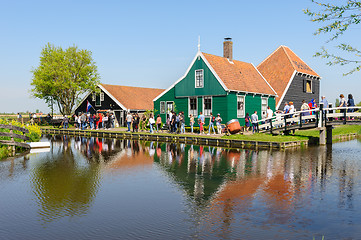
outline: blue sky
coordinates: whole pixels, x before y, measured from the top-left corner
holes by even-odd
[[[73,45],[92,51],[102,83],[147,87],[166,88],[183,75],[197,51],[198,37],[201,36],[201,51],[222,56],[224,37],[233,37],[234,59],[249,62],[257,65],[280,45],[288,46],[322,77],[321,84],[321,94],[326,95],[330,102],[334,102],[338,95],[352,93],[358,103],[361,99],[358,95],[361,89],[360,72],[346,77],[341,74],[351,67],[326,67],[326,60],[311,56],[329,39],[327,35],[317,36],[312,35],[318,25],[311,22],[302,10],[308,7],[316,7],[309,0],[285,1],[132,1],[0,1],[0,79],[1,83],[0,112],[34,111],[38,109],[45,112],[50,112],[44,101],[30,97],[31,68],[38,66],[41,49],[48,43],[65,48]],[[340,39],[345,42],[357,44],[361,38],[360,27],[354,27]],[[327,48],[331,48],[337,43],[329,43]]]

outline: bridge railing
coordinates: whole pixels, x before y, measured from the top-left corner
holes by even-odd
[[[361,120],[361,107],[359,106],[355,106],[351,107],[343,107],[325,108],[324,111],[324,117],[326,124],[329,122],[342,122],[343,124],[347,124],[347,122],[353,122],[356,120]]]
[[[265,118],[257,121],[258,125],[257,130],[260,132],[268,131],[272,133],[275,130],[280,130],[285,131],[290,128],[294,129],[296,125],[299,128],[314,128],[322,126],[320,120],[323,119],[325,123],[330,122],[338,122],[342,121],[344,125],[349,121],[353,121],[361,118],[361,107],[356,106],[352,107],[346,107],[322,108],[322,115],[320,108],[310,109],[312,110],[296,111],[294,113],[280,114],[276,115],[271,118]]]

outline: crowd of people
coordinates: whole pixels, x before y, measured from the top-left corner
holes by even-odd
[[[115,117],[113,113],[107,113],[99,113],[95,114],[85,113],[74,114],[72,117],[74,120],[74,128],[84,130],[88,129],[92,130],[105,129],[110,129],[115,127]],[[65,115],[63,119],[63,128],[67,129],[69,127],[69,123],[70,121],[67,115]]]
[[[163,124],[159,113],[156,117],[151,113],[149,114],[144,114],[140,117],[138,113],[132,113],[128,112],[126,117],[127,131],[130,132],[148,131],[148,127],[150,133],[158,132],[164,130],[170,133],[175,133],[184,134],[186,126],[184,112],[180,111],[178,114],[174,111],[170,111],[166,118],[166,122]],[[111,112],[94,114],[86,113],[74,114],[73,117],[76,128],[84,130],[87,129],[109,129],[114,128],[115,116]],[[197,116],[189,115],[189,128],[190,133],[194,133],[195,129],[195,124],[197,121],[199,128],[199,134],[220,134],[224,133],[226,127],[222,126],[222,119],[219,113],[214,117],[212,112],[206,117],[202,112]],[[291,101],[285,103],[283,110],[273,111],[268,105],[266,112],[266,122],[270,122],[274,116],[276,120],[281,120],[281,116],[286,114],[285,118],[292,118],[296,110],[294,103]],[[257,132],[257,127],[259,123],[259,118],[256,110],[252,115],[246,112],[244,129],[247,133],[252,130],[253,133]],[[310,102],[303,101],[300,109],[302,116],[314,115],[315,113],[314,109],[318,107],[314,98]],[[347,111],[342,107],[350,107],[355,106],[355,103],[352,94],[348,94],[348,99],[347,102],[343,94],[341,94],[339,107],[341,112]],[[66,115],[63,120],[63,127],[68,129],[70,120]],[[324,108],[328,108],[328,102],[325,96],[322,96],[320,103],[323,103]],[[347,112],[353,112],[354,108],[348,108]],[[208,125],[208,132],[205,131],[205,126]]]

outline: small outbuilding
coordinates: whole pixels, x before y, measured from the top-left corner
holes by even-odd
[[[76,114],[87,111],[87,103],[89,102],[91,106],[89,112],[94,113],[99,110],[109,110],[114,111],[117,120],[120,126],[126,126],[125,118],[128,112],[136,112],[141,113],[153,109],[153,99],[165,90],[163,89],[149,88],[135,87],[115,85],[105,84],[99,84],[98,87],[100,89],[99,93],[92,92],[88,93],[85,97],[80,103],[75,110]]]
[[[196,118],[201,112],[209,118],[211,111],[215,117],[219,112],[224,122],[234,119],[238,119],[241,124],[244,124],[244,119],[247,112],[251,115],[254,111],[258,111],[259,117],[265,117],[268,105],[274,111],[276,100],[276,92],[253,64],[236,60],[233,59],[233,42],[228,37],[223,44],[223,57],[210,54],[204,53],[199,50],[183,76],[153,100],[155,113],[160,115],[165,123],[167,114],[174,109],[176,112],[183,111],[186,118],[186,124],[189,125],[189,117],[191,113]]]

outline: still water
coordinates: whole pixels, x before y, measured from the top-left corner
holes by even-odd
[[[238,150],[204,146],[110,139],[57,136],[49,136],[42,141],[51,141],[51,148],[49,152],[31,154],[11,160],[0,161],[0,239],[274,239],[322,239],[361,239],[361,142],[357,140],[335,144],[327,147],[312,147],[304,150],[266,151]]]

